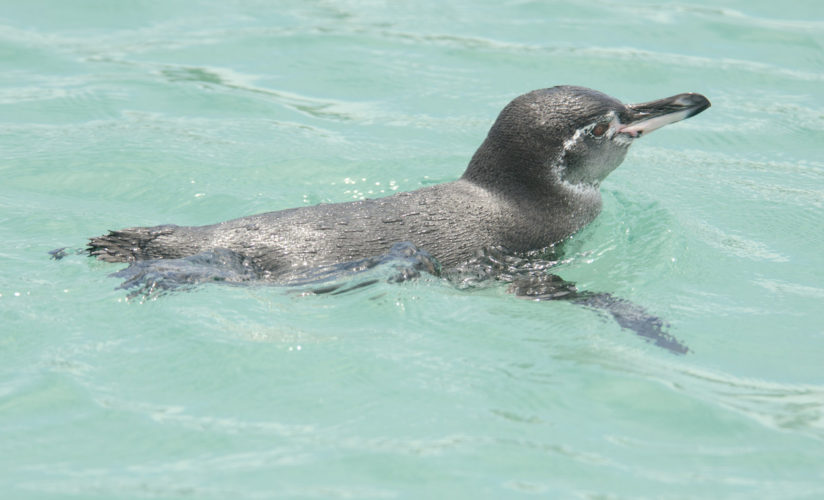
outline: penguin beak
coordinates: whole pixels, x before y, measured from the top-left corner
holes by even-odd
[[[621,117],[622,123],[617,132],[629,134],[633,138],[640,137],[666,125],[692,117],[710,107],[711,103],[705,96],[695,93],[684,93],[662,99],[639,104],[627,105],[627,114]]]

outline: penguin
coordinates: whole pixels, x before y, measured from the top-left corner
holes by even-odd
[[[277,281],[308,268],[338,264],[385,254],[398,242],[409,242],[431,254],[444,268],[458,266],[487,248],[504,248],[513,252],[525,252],[560,243],[592,221],[601,210],[600,184],[623,160],[631,144],[656,129],[696,115],[711,106],[709,99],[697,93],[685,93],[644,103],[627,105],[601,92],[579,86],[557,86],[522,94],[503,108],[460,179],[382,198],[302,207],[264,213],[204,226],[167,225],[121,229],[89,240],[87,253],[106,262],[130,262],[161,259],[180,259],[215,250],[230,251],[263,279]]]

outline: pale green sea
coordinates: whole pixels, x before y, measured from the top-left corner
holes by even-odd
[[[544,498],[640,499],[824,499],[824,5],[819,1],[408,1],[20,1],[0,0],[0,495],[3,499]],[[128,300],[111,273],[123,267],[78,255],[50,261],[49,249],[82,247],[88,237],[127,226],[208,223],[288,207],[385,195],[458,178],[502,106],[522,92],[560,84],[586,85],[632,103],[689,91],[702,92],[714,103],[705,113],[637,141],[624,164],[603,183],[604,212],[576,238],[568,261],[554,271],[582,288],[623,296],[671,323],[670,332],[693,350],[683,357],[656,347],[588,309],[561,302],[532,302],[511,296],[504,284],[470,292],[432,275],[401,284],[383,283],[341,295],[306,296],[273,286],[203,286],[151,300]]]

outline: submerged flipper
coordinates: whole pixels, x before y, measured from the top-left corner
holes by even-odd
[[[651,314],[642,307],[630,301],[605,292],[578,291],[574,283],[566,281],[556,275],[548,274],[541,278],[515,281],[510,286],[510,291],[520,297],[536,300],[565,300],[610,315],[621,327],[632,331],[641,337],[661,347],[678,354],[684,354],[689,352],[689,348],[673,336],[664,330],[669,327],[664,320]]]
[[[448,273],[451,280],[463,287],[475,287],[486,278],[509,283],[509,291],[519,297],[536,301],[563,300],[589,308],[612,317],[622,328],[630,330],[642,338],[676,354],[684,354],[690,351],[687,346],[666,331],[668,327],[665,321],[628,300],[603,292],[579,291],[573,282],[567,281],[547,271],[557,265],[559,261],[547,260],[545,254],[530,255],[526,257],[517,256],[500,249],[487,249],[469,262]]]
[[[568,298],[571,302],[610,314],[621,327],[633,331],[638,335],[658,346],[678,354],[685,354],[689,352],[689,348],[665,330],[669,326],[662,319],[651,314],[642,307],[627,300],[608,293],[580,292]]]

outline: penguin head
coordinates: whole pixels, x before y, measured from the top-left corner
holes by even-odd
[[[575,189],[597,188],[602,180],[621,163],[634,140],[660,127],[696,115],[711,105],[701,94],[683,94],[635,105],[625,105],[618,100],[605,94],[588,88],[572,86],[559,86],[530,92],[513,100],[501,112],[484,143],[475,155],[464,177],[487,184],[488,180],[506,185],[517,183],[521,189],[542,191],[555,190],[558,186]]]
[[[580,87],[565,86],[552,88],[533,97],[539,102],[534,111],[545,115],[537,121],[538,125],[533,131],[536,140],[543,130],[549,130],[551,135],[546,143],[552,148],[544,159],[544,171],[556,181],[578,186],[598,186],[605,177],[622,163],[633,138],[621,132],[622,118],[627,116],[628,108],[618,100],[600,92]],[[541,123],[548,124],[551,119],[557,122],[546,128]]]

